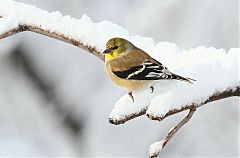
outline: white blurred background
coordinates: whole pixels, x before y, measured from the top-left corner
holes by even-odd
[[[25,32],[0,41],[0,132],[0,156],[62,156],[107,157],[147,157],[149,145],[154,142],[163,139],[168,130],[178,122],[184,115],[180,115],[169,118],[160,123],[149,120],[144,116],[119,126],[115,126],[108,123],[108,116],[116,100],[126,92],[111,83],[104,70],[104,63],[80,49],[60,41],[29,32]],[[176,43],[180,48],[187,49],[198,46],[203,46],[228,49],[239,46],[239,0],[233,0],[147,0],[100,0],[18,0],[49,11],[54,11],[58,10],[64,14],[79,18],[85,13],[92,18],[94,22],[108,20],[122,26],[132,34],[136,34],[153,38],[156,42],[165,41]],[[161,157],[239,157],[239,98],[229,98],[200,108],[188,124],[181,129],[161,153]]]

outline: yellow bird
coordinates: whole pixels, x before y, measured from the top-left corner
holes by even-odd
[[[172,79],[184,81],[191,83],[196,80],[186,77],[182,77],[171,72],[162,64],[153,58],[145,52],[139,48],[135,46],[127,40],[122,38],[113,38],[108,41],[106,45],[106,49],[103,53],[105,54],[105,67],[108,74],[111,80],[118,85],[124,88],[129,91],[127,92],[134,102],[132,91],[137,91],[142,90],[150,87],[153,93],[153,89],[154,91],[153,85],[153,81],[160,80],[172,80]]]

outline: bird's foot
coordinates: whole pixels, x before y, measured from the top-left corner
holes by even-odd
[[[154,87],[152,86],[150,86],[151,90],[151,93],[153,93],[154,89]]]
[[[134,103],[134,98],[132,94],[132,91],[129,91],[128,94]]]

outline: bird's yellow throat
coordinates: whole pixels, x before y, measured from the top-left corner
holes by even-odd
[[[117,52],[111,52],[113,53],[105,54],[105,61],[109,61],[114,59],[118,57],[119,57],[120,54]]]

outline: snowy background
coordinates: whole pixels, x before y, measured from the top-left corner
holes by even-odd
[[[105,156],[118,157],[127,156],[146,157],[148,153],[148,148],[150,144],[163,138],[168,130],[183,116],[182,114],[167,119],[160,123],[148,120],[145,116],[119,126],[109,124],[107,118],[116,100],[126,92],[112,84],[105,73],[103,62],[77,48],[62,42],[29,32],[19,34],[0,41],[0,109],[0,156]],[[67,1],[61,0],[19,0],[19,1],[35,5],[40,8],[50,11],[58,10],[64,14],[68,14],[78,19],[84,14],[90,16],[94,22],[108,20],[120,25],[134,34],[151,37],[156,41],[167,41],[175,43],[181,48],[188,49],[192,47],[201,46],[229,49],[239,47],[239,5],[237,0],[204,0],[200,1],[186,0],[153,0],[149,1],[139,0],[128,1],[124,0],[113,1],[107,0],[98,1],[94,0],[71,0]],[[191,157],[195,156],[208,157],[214,156],[233,157],[239,157],[239,98],[229,98],[198,109],[198,111],[187,125],[181,129],[162,152],[161,157]]]

